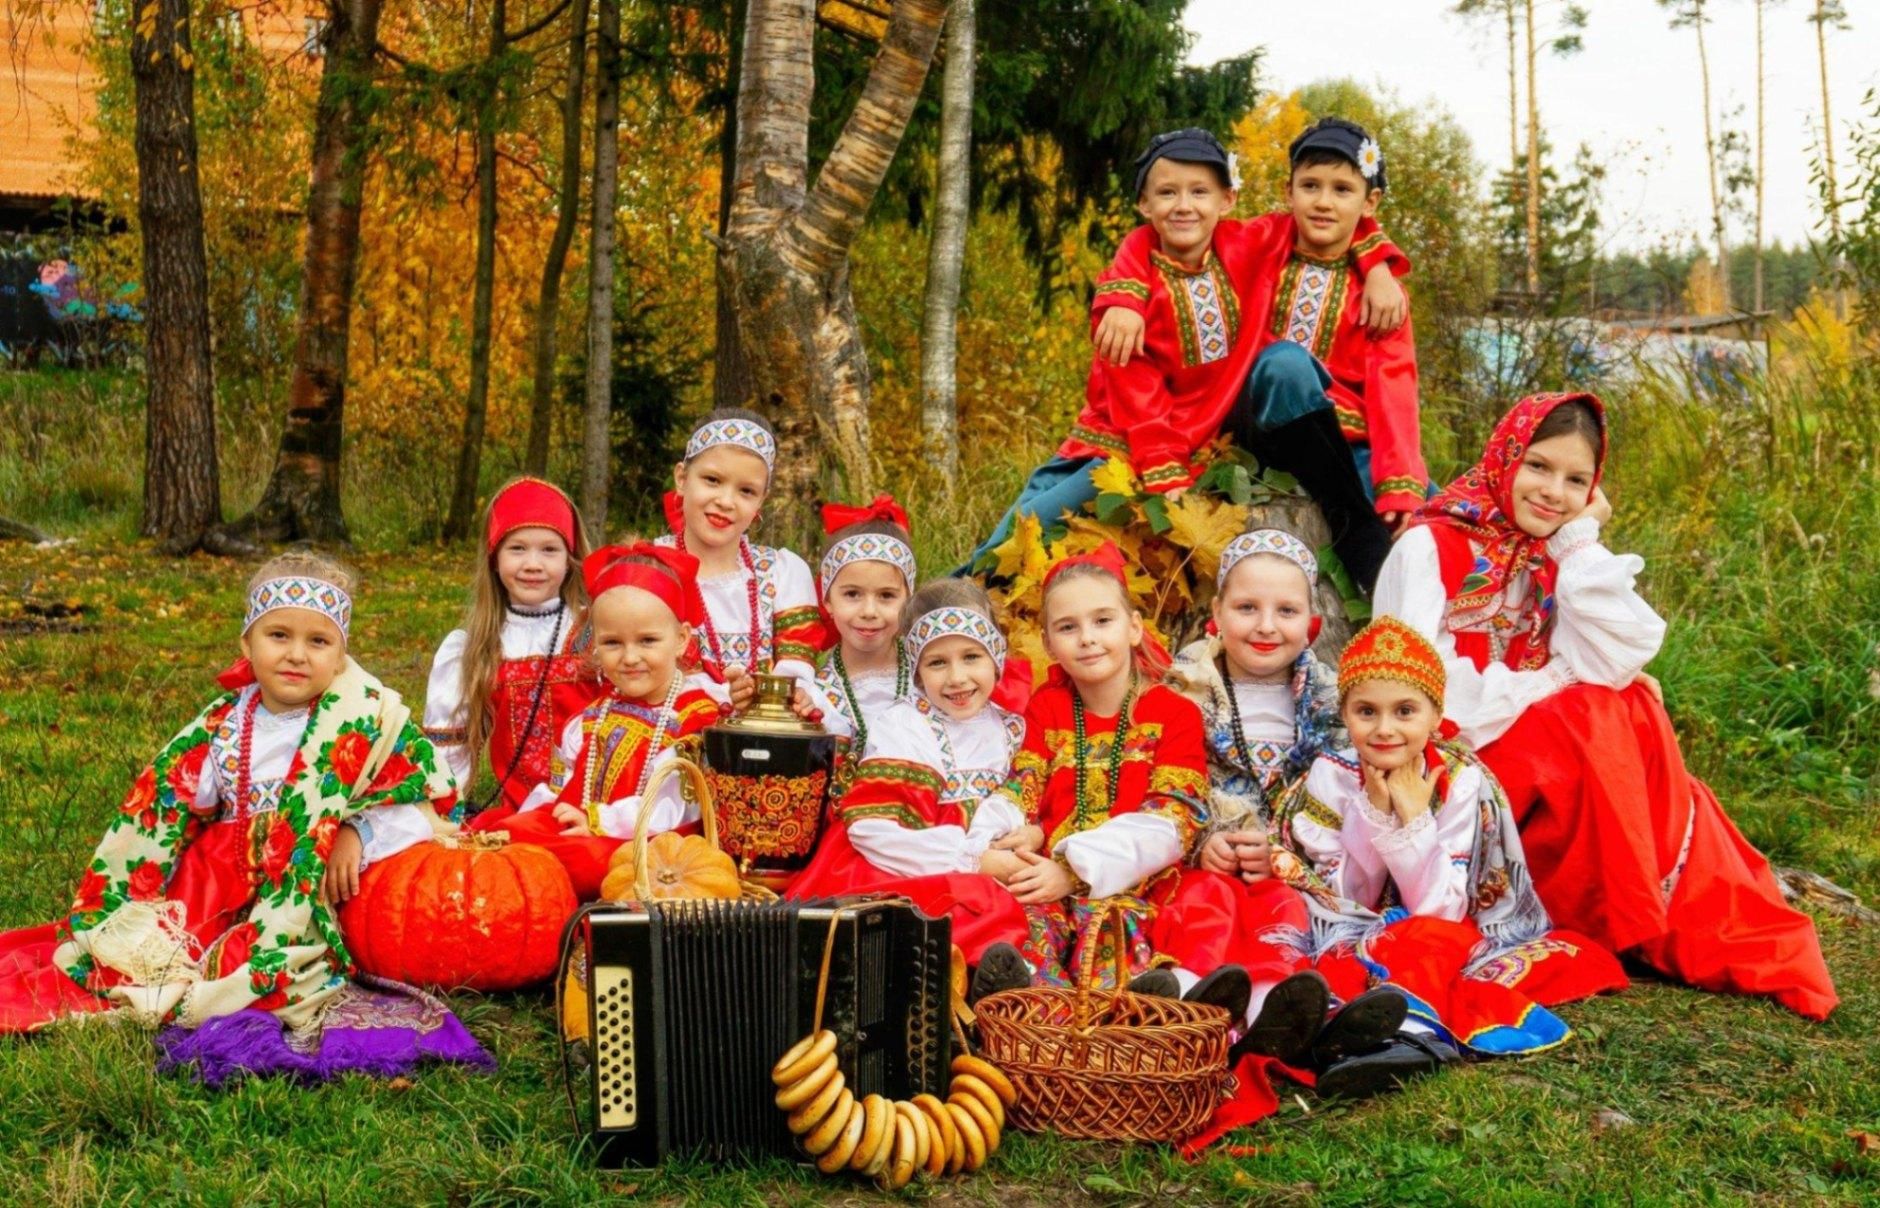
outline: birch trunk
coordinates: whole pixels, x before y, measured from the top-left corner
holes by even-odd
[[[922,435],[928,463],[938,468],[946,492],[952,491],[959,468],[957,397],[957,321],[961,279],[969,221],[972,122],[976,45],[974,0],[954,0],[946,25],[946,58],[942,78],[942,112],[937,174],[937,202],[930,243],[921,350],[922,404]]]
[[[586,382],[581,471],[581,506],[586,523],[599,539],[604,539],[608,522],[614,318],[614,282],[618,137],[620,0],[598,0],[596,79],[596,141],[593,178]]]
[[[1527,136],[1526,159],[1527,178],[1526,205],[1526,280],[1528,294],[1537,297],[1540,291],[1540,190],[1541,186],[1539,116],[1537,85],[1537,47],[1535,37],[1535,0],[1525,0],[1527,101]]]
[[[553,416],[554,378],[561,286],[569,251],[578,226],[581,183],[582,127],[589,0],[572,0],[565,92],[561,106],[562,140],[556,224],[543,268],[536,307],[531,411],[524,471],[537,476],[547,475]]]
[[[1764,17],[1765,0],[1754,0],[1756,55],[1756,138],[1755,194],[1753,284],[1753,309],[1759,313],[1765,308],[1764,207],[1765,195],[1765,97],[1766,91]]]
[[[1720,291],[1725,312],[1732,308],[1730,266],[1717,161],[1717,146],[1713,131],[1710,80],[1704,27],[1706,20],[1701,1],[1693,6],[1695,10],[1693,24],[1696,34],[1700,63],[1701,95],[1704,108],[1704,123],[1709,187],[1713,210],[1713,232],[1718,251],[1718,270]]]
[[[498,196],[496,130],[498,98],[493,84],[491,93],[483,97],[477,118],[475,175],[477,192],[470,359],[465,415],[452,499],[443,534],[447,540],[459,540],[469,533],[476,516],[481,454],[487,415],[489,383]],[[500,62],[507,48],[506,23],[507,0],[490,0],[488,54],[492,68]]]

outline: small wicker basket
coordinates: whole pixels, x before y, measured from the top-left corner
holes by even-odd
[[[682,775],[698,804],[704,838],[716,849],[724,851],[720,838],[714,796],[707,778],[700,766],[684,756],[676,756],[650,775],[644,790],[631,845],[633,876],[636,898],[642,902],[653,902],[646,852],[648,837],[646,833],[658,790],[669,776]],[[771,902],[780,899],[775,891],[751,879],[740,869],[739,879],[742,901]]]
[[[1115,923],[1118,988],[1104,1000],[1094,988],[1095,962],[1086,961],[1085,978],[1075,989],[1029,988],[991,994],[975,1006],[983,1055],[1008,1074],[1018,1092],[1010,1113],[1013,1125],[1029,1131],[1049,1130],[1075,1138],[1176,1142],[1199,1131],[1221,1101],[1227,1073],[1230,1020],[1220,1007],[1127,992],[1125,915],[1120,903],[1094,916],[1081,942],[1090,945],[1106,923]]]

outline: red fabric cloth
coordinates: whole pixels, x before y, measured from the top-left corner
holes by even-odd
[[[682,622],[689,626],[702,625],[705,619],[705,605],[698,586],[698,560],[682,548],[642,541],[629,545],[606,546],[593,552],[582,563],[584,584],[591,599],[596,599],[606,591],[621,587],[634,587],[655,596]]]
[[[1219,873],[1185,867],[1157,882],[1147,897],[1156,910],[1148,923],[1146,934],[1156,954],[1170,959],[1178,966],[1202,977],[1235,960],[1240,952],[1242,903],[1238,883]]]
[[[511,532],[524,527],[544,527],[556,532],[562,539],[571,556],[577,549],[576,532],[579,522],[575,507],[571,499],[557,487],[543,480],[532,478],[523,478],[504,487],[492,501],[486,533],[486,550],[491,554]]]
[[[54,963],[54,953],[59,944],[59,924],[46,924],[0,933],[0,1035],[32,1031],[69,1015],[107,1010],[113,1005],[106,999],[84,989]]]
[[[563,824],[554,820],[552,805],[512,815],[502,827],[509,832],[512,842],[531,844],[549,851],[566,869],[579,899],[585,902],[597,899],[614,856],[627,841],[604,836],[560,834]]]
[[[1142,226],[1125,239],[1110,267],[1099,277],[1092,321],[1110,306],[1124,306],[1145,315],[1144,355],[1119,368],[1093,356],[1085,408],[1058,454],[1068,457],[1126,456],[1149,490],[1165,491],[1193,484],[1192,456],[1216,436],[1261,350],[1280,337],[1274,325],[1285,321],[1277,291],[1293,253],[1296,229],[1290,213],[1272,213],[1247,221],[1224,219],[1215,230],[1209,262],[1192,274],[1159,255],[1154,229]],[[1379,512],[1406,511],[1419,505],[1427,475],[1420,452],[1414,339],[1409,322],[1389,335],[1373,337],[1358,325],[1362,275],[1379,263],[1389,263],[1401,276],[1409,262],[1369,218],[1355,232],[1353,273],[1329,348],[1312,349],[1335,379],[1329,393],[1348,440],[1369,442]],[[1209,361],[1187,293],[1187,282],[1205,275],[1223,296],[1234,341],[1228,354]]]
[[[1179,1151],[1184,1158],[1194,1161],[1215,1142],[1232,1130],[1250,1125],[1275,1113],[1279,1103],[1279,1096],[1273,1084],[1276,1075],[1308,1087],[1315,1085],[1315,1074],[1286,1066],[1275,1058],[1259,1054],[1247,1053],[1230,1071],[1231,1082],[1228,1096],[1201,1130],[1180,1144]]]
[[[1585,403],[1601,417],[1601,442],[1588,499],[1596,489],[1606,460],[1604,409],[1597,397],[1586,393],[1557,393],[1525,397],[1499,421],[1478,463],[1418,510],[1414,523],[1433,527],[1450,599],[1446,616],[1452,632],[1464,627],[1478,629],[1503,608],[1508,583],[1522,571],[1530,572],[1527,624],[1509,643],[1508,666],[1527,670],[1544,666],[1549,657],[1548,634],[1554,615],[1557,568],[1547,553],[1548,538],[1529,535],[1514,522],[1513,482],[1537,427],[1554,410],[1567,403]]]

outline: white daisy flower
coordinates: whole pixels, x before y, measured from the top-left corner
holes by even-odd
[[[1242,183],[1238,165],[1238,154],[1230,151],[1227,158],[1227,173],[1230,187],[1235,190],[1239,190]]]
[[[1358,164],[1362,174],[1368,180],[1375,178],[1382,164],[1381,150],[1376,140],[1367,138],[1360,145],[1358,152]]]

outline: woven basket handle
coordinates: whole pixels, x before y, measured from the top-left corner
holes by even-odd
[[[683,775],[698,800],[705,839],[715,848],[719,848],[718,830],[714,799],[702,769],[691,759],[676,754],[671,760],[655,770],[648,780],[637,815],[632,845],[635,895],[642,901],[650,900],[650,875],[646,859],[647,830],[658,791],[669,776]]]
[[[1113,925],[1115,944],[1116,986],[1110,998],[1110,1006],[1114,1007],[1126,991],[1128,977],[1127,911],[1120,901],[1108,899],[1103,911],[1092,918],[1079,942],[1086,957],[1083,963],[1083,975],[1076,988],[1072,1026],[1077,1033],[1086,1033],[1092,1029],[1092,1000],[1095,995],[1096,963],[1087,958],[1091,945],[1098,937],[1106,924]]]

